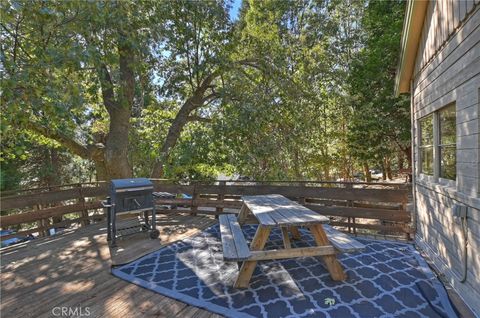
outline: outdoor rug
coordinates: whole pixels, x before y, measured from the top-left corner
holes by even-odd
[[[148,289],[198,307],[230,317],[369,317],[456,317],[443,287],[414,248],[410,244],[356,238],[368,247],[363,252],[339,255],[348,277],[345,282],[336,282],[332,280],[320,257],[310,257],[259,262],[255,270],[248,289],[236,289],[232,287],[238,272],[237,263],[223,262],[221,238],[218,224],[214,225],[196,236],[184,239],[145,256],[133,262],[113,269],[112,273],[118,277]],[[266,249],[282,247],[281,231],[273,229]],[[315,246],[309,231],[301,230],[303,241],[291,241],[294,246]],[[246,225],[243,230],[248,242],[252,239],[256,229],[256,225]]]

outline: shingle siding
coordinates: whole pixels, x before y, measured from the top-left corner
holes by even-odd
[[[457,182],[444,182],[429,176],[418,175],[415,187],[417,228],[416,239],[419,246],[426,251],[434,263],[477,315],[480,316],[480,255],[480,171],[480,122],[479,117],[480,107],[479,103],[480,85],[480,5],[459,1],[444,0],[429,4],[417,57],[413,80],[414,110],[414,144],[418,145],[418,119],[455,101],[457,113]],[[462,284],[459,280],[463,267],[463,248],[464,244],[460,222],[453,218],[453,206],[457,203],[469,206],[468,223],[468,242],[467,281]],[[418,171],[419,162],[417,147],[414,147],[415,170]],[[454,11],[444,12],[441,7],[449,8]]]
[[[452,218],[452,208],[454,203],[461,202],[452,199],[447,195],[440,193],[428,188],[428,184],[424,186],[419,184],[416,191],[417,207],[418,211],[416,240],[420,247],[426,251],[435,265],[465,301],[475,312],[478,316],[480,313],[478,303],[480,296],[480,254],[477,252],[480,248],[480,222],[472,218],[468,218],[468,226],[469,230],[467,238],[469,243],[468,247],[467,268],[467,280],[464,284],[459,282],[459,278],[462,274],[463,264],[463,240],[460,222]],[[471,208],[469,213],[476,216],[480,215],[480,210]]]

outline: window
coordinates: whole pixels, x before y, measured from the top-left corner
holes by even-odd
[[[438,148],[440,164],[440,171],[439,176],[446,179],[455,180],[456,178],[456,110],[455,103],[444,108],[439,111],[439,143]]]
[[[421,161],[420,168],[422,173],[430,175],[433,175],[433,146],[434,142],[433,137],[433,115],[431,114],[421,119],[420,120],[420,136],[421,134],[420,143],[420,163]]]
[[[456,180],[456,107],[454,103],[424,117],[419,120],[420,136],[419,148],[420,162],[420,172],[426,175],[430,175],[439,178],[451,180]]]

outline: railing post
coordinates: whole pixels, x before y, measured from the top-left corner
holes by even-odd
[[[45,226],[45,219],[42,219],[37,221],[37,227],[42,228]],[[43,229],[38,232],[39,233],[39,237],[43,237],[48,235],[48,231]],[[41,205],[39,204],[37,204],[33,206],[33,210],[36,211],[41,209]]]
[[[78,184],[79,192],[78,203],[83,205],[84,209],[82,210],[80,214],[82,218],[87,218],[81,221],[82,226],[86,226],[90,224],[90,220],[88,219],[89,216],[88,209],[86,209],[85,198],[83,194],[83,188],[81,183]]]
[[[303,207],[306,203],[306,197],[302,197],[304,196],[298,198],[298,203],[302,205]],[[302,188],[302,192],[304,193],[304,190],[303,192],[305,185],[305,183],[299,183],[298,186]]]
[[[198,194],[197,191],[197,186],[195,182],[193,186],[192,203],[190,209],[190,215],[195,216],[197,215],[198,207],[199,192]]]
[[[47,227],[49,227],[50,223],[49,219],[42,219],[41,221],[41,225],[43,228]],[[49,229],[47,228],[48,229],[43,229],[41,232],[44,234],[41,236],[49,236],[50,234]],[[53,227],[54,229],[54,225],[52,225]]]
[[[222,206],[216,206],[216,213],[215,218],[218,218],[219,213],[223,213],[224,209],[223,207],[225,198],[225,190],[226,182],[224,181],[219,181],[219,193],[217,196],[217,202],[222,204]]]
[[[408,223],[406,225],[404,222],[404,227],[407,231],[405,233],[405,239],[407,240],[411,240],[411,236],[410,234],[411,228]],[[403,211],[407,211],[407,206],[408,206],[407,202],[403,202],[402,205],[402,209]]]
[[[356,234],[356,222],[355,217],[348,217],[348,232],[351,233],[351,228],[353,228],[353,232],[355,236]],[[354,207],[354,201],[352,200],[347,200],[347,207]],[[346,189],[353,189],[353,184],[351,183],[346,183],[345,185]]]
[[[304,206],[306,203],[306,198],[304,197],[299,197],[298,199],[298,203]]]

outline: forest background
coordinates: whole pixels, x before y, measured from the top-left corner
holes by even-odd
[[[1,1],[0,59],[1,85],[1,190],[130,177],[166,178],[186,181],[215,179],[220,175],[239,175],[255,180],[370,180],[370,170],[381,170],[385,179],[411,166],[409,96],[395,97],[393,91],[395,73],[398,60],[405,5],[403,1],[334,0],[136,1],[9,1]]]

